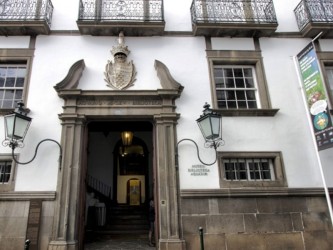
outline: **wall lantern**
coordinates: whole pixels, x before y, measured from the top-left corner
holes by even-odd
[[[35,158],[37,154],[38,149],[41,143],[48,141],[54,142],[58,145],[60,149],[59,162],[59,167],[61,163],[62,153],[62,149],[60,144],[56,141],[52,139],[45,139],[39,142],[35,150],[35,154],[31,160],[27,162],[20,162],[15,158],[14,151],[17,147],[22,148],[24,147],[24,140],[30,125],[32,118],[27,116],[28,110],[24,108],[23,102],[18,102],[17,107],[12,114],[6,115],[4,116],[5,130],[5,140],[2,142],[3,146],[9,146],[12,150],[12,157],[15,162],[23,165],[31,163]]]
[[[217,148],[225,143],[222,139],[221,122],[221,115],[215,112],[211,109],[209,104],[205,103],[203,113],[200,117],[196,120],[200,129],[205,140],[205,147],[207,147],[214,148],[216,157],[214,162],[210,163],[206,163],[201,160],[199,153],[199,149],[197,144],[194,140],[186,138],[181,140],[177,143],[177,150],[178,152],[178,145],[183,141],[190,141],[194,143],[196,147],[197,151],[197,155],[200,162],[205,165],[210,166],[214,164],[217,160]],[[179,156],[178,155],[176,151],[176,156]],[[178,165],[178,161],[177,164],[175,165]]]
[[[133,132],[127,131],[123,131],[121,134],[122,142],[124,146],[130,146],[132,144],[133,136]]]
[[[201,117],[196,120],[204,138],[207,143],[210,144],[216,149],[217,145],[217,141],[221,140],[221,115],[214,112],[210,109],[210,105],[206,103],[205,102],[203,113],[203,115],[199,116]]]
[[[29,128],[32,118],[28,117],[27,114],[27,110],[23,108],[24,104],[21,102],[19,102],[17,107],[13,113],[8,115],[4,116],[5,128],[5,141],[8,141],[11,148],[15,148],[20,145],[23,145],[23,141]]]

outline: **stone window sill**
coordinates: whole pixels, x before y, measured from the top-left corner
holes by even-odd
[[[223,116],[263,116],[272,117],[276,115],[279,110],[280,109],[214,109],[214,112],[221,114]]]

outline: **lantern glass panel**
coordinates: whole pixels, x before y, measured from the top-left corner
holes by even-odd
[[[17,114],[16,113],[11,115],[5,116],[6,135],[7,139],[12,140],[21,140],[23,141],[30,124],[31,120],[31,118]]]
[[[6,136],[6,139],[12,139],[13,135],[14,124],[15,116],[14,114],[6,116],[5,115],[4,121],[5,119]]]
[[[212,129],[211,139],[214,139],[220,137],[220,117],[216,116],[211,116],[213,117],[210,117]]]
[[[29,126],[30,122],[31,121],[18,116],[16,117],[15,128],[14,135],[15,139],[19,139],[23,140],[25,136]]]
[[[205,139],[206,140],[210,140],[212,136],[212,132],[211,123],[209,117],[205,117],[205,118],[199,121],[198,122],[198,123],[200,127],[202,132]]]

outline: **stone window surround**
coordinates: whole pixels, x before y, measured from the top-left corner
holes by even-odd
[[[28,94],[29,85],[32,66],[32,59],[34,54],[34,50],[32,49],[0,49],[0,62],[5,62],[3,63],[12,62],[22,62],[22,61],[26,62],[27,68],[27,74],[25,80],[23,92],[23,102],[26,103]],[[12,109],[0,109],[0,115],[4,115],[9,113],[10,112],[14,110]]]
[[[14,190],[15,182],[15,177],[17,164],[15,162],[12,158],[12,155],[10,154],[0,154],[0,161],[12,161],[11,168],[10,178],[7,184],[0,184],[0,192],[5,192],[12,191]]]
[[[220,187],[223,188],[248,187],[287,187],[287,182],[285,176],[283,160],[281,152],[218,152],[219,162],[220,183]],[[272,158],[273,160],[275,180],[263,181],[256,181],[232,180],[234,181],[225,180],[224,175],[224,169],[222,161],[224,157],[227,158]]]
[[[211,50],[206,50],[209,65],[211,88],[212,91],[213,107],[217,107],[217,100],[214,82],[213,66],[221,64],[232,65],[249,65],[254,66],[257,82],[259,101],[261,108],[255,109],[216,109],[216,111],[220,113],[224,116],[273,116],[277,113],[278,109],[273,109],[271,106],[268,90],[261,53],[260,51],[233,51]]]

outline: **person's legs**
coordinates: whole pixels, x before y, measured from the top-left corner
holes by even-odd
[[[149,233],[149,244],[150,246],[154,246],[154,244],[155,246],[153,237],[154,233],[154,222],[150,222]]]

